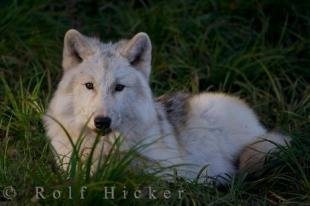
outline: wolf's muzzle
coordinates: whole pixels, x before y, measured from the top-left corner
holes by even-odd
[[[100,133],[107,134],[110,132],[111,132],[110,125],[111,127],[111,119],[108,117],[100,116],[96,116],[94,120],[94,124],[96,128],[96,130],[100,132]]]
[[[109,117],[105,117],[99,116],[95,118],[94,121],[95,127],[98,129],[105,129],[110,127],[111,123],[111,119]]]

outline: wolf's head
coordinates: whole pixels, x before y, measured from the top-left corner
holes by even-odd
[[[67,100],[72,107],[67,113],[74,113],[69,115],[73,115],[75,123],[83,125],[88,121],[87,127],[93,130],[100,131],[105,134],[113,130],[128,130],[144,121],[148,121],[148,115],[154,112],[154,108],[151,91],[148,83],[151,70],[151,43],[147,34],[143,33],[139,33],[129,40],[122,40],[116,43],[102,43],[97,39],[87,37],[75,30],[69,30],[66,34],[64,39],[63,64],[64,73],[58,89],[65,93]]]

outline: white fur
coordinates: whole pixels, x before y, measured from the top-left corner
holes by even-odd
[[[253,111],[242,101],[234,97],[219,93],[204,93],[193,97],[190,101],[190,110],[189,119],[184,131],[181,135],[181,139],[187,150],[186,161],[198,165],[192,174],[194,177],[197,173],[197,170],[201,168],[202,165],[210,165],[207,171],[209,176],[215,176],[235,173],[236,169],[234,163],[238,158],[238,156],[243,148],[248,144],[252,142],[257,138],[266,133],[266,131],[259,122]]]
[[[145,143],[155,142],[142,151],[141,155],[151,160],[159,162],[164,166],[170,166],[176,164],[186,164],[178,169],[179,174],[190,179],[195,178],[202,167],[208,165],[205,175],[215,177],[226,174],[233,175],[237,170],[234,164],[246,146],[257,141],[262,137],[269,139],[266,129],[259,122],[253,111],[240,99],[222,93],[204,93],[194,96],[189,99],[186,118],[183,125],[175,132],[173,126],[167,118],[164,106],[154,100],[148,82],[151,66],[151,44],[147,35],[141,32],[129,41],[121,41],[116,44],[102,44],[97,40],[86,37],[73,29],[66,33],[63,64],[64,74],[52,99],[44,119],[47,133],[57,157],[63,158],[64,169],[69,162],[69,158],[72,152],[72,147],[63,129],[50,116],[56,119],[65,127],[75,143],[80,134],[81,130],[88,120],[85,132],[85,139],[82,146],[83,154],[88,154],[96,136],[94,130],[94,118],[97,114],[111,117],[112,123],[111,127],[113,132],[106,136],[101,137],[99,147],[96,151],[94,161],[101,159],[99,150],[103,149],[105,155],[109,153],[114,135],[121,134],[130,147],[141,141]],[[126,85],[124,91],[117,93],[112,90],[117,82]],[[92,81],[95,89],[90,91],[86,89],[84,83]],[[269,145],[268,150],[274,148]]]

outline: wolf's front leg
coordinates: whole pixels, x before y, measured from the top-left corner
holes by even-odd
[[[92,175],[97,172],[97,171],[105,161],[105,157],[111,152],[112,146],[110,142],[101,140],[103,141],[100,141],[95,145],[90,146],[90,147],[86,145],[81,149],[81,154],[80,152],[81,158],[81,160],[84,167],[87,166],[86,162],[89,162],[90,159],[91,162],[90,171]]]
[[[104,162],[104,157],[109,154],[112,147],[108,141],[99,140],[99,141],[96,145],[94,139],[85,139],[79,148],[76,144],[75,149],[69,141],[62,141],[60,142],[52,141],[52,148],[53,148],[57,166],[61,168],[65,171],[69,171],[74,161],[78,164],[82,164],[82,168],[86,169],[85,168],[90,157],[91,159],[91,174],[95,173],[100,165]]]

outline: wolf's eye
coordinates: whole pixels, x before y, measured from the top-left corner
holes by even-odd
[[[117,84],[115,87],[115,91],[118,92],[122,91],[125,87],[125,86],[121,84]]]
[[[86,84],[85,82],[85,87],[90,90],[93,90],[94,88],[93,83],[91,82],[87,82]]]

